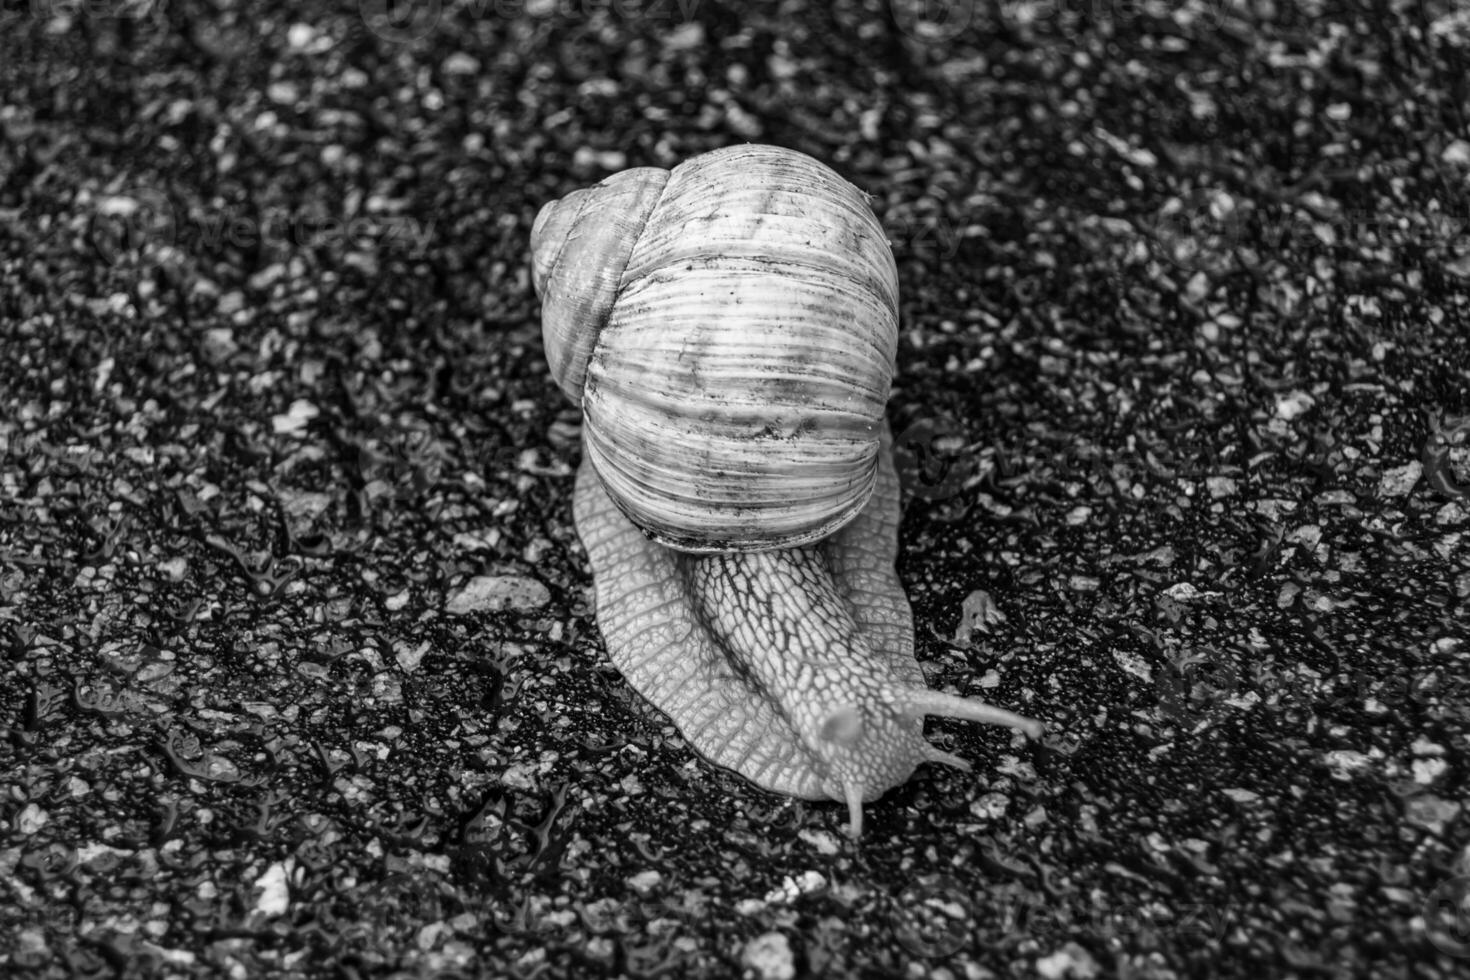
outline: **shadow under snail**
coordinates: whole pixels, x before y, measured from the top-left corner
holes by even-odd
[[[543,206],[532,229],[533,281],[542,303],[546,357],[557,384],[584,411],[583,460],[576,479],[574,518],[593,570],[597,619],[611,660],[635,689],[666,714],[700,755],[770,791],[847,803],[852,837],[862,833],[862,805],[907,780],[919,763],[969,764],[924,740],[923,717],[934,715],[1005,725],[1039,738],[1043,725],[994,706],[929,689],[915,658],[911,609],[895,571],[900,494],[885,417],[898,339],[897,266],[864,193],[809,156],[779,147],[747,145],[706,152],[672,169],[634,168]]]

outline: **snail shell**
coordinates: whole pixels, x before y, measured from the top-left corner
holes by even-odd
[[[587,456],[618,507],[656,540],[673,547],[696,552],[789,547],[821,539],[854,517],[870,497],[876,478],[881,422],[889,393],[897,344],[897,274],[886,239],[862,192],[806,155],[768,146],[739,146],[697,156],[668,172],[652,168],[630,170],[543,207],[532,230],[533,280],[543,300],[543,327],[552,374],[563,391],[584,409]]]

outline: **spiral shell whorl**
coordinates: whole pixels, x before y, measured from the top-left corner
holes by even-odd
[[[585,450],[613,500],[639,526],[661,543],[686,551],[759,550],[806,544],[829,534],[858,514],[873,491],[883,416],[897,347],[897,275],[888,243],[862,192],[805,154],[768,146],[739,146],[694,157],[674,169],[656,194],[641,185],[636,193],[615,177],[592,189],[597,199],[569,196],[538,217],[535,239],[571,228],[561,254],[543,261],[538,244],[535,275],[546,311],[547,358],[564,390],[586,368],[577,399],[585,409]],[[591,263],[592,251],[573,255],[592,239],[602,248],[616,235],[592,219],[593,207],[615,203],[629,211],[603,213],[603,224],[618,224],[617,241],[637,223],[642,233],[604,269]],[[595,321],[605,316],[607,323],[584,350],[580,335],[567,341],[553,320]],[[570,281],[590,286],[584,298],[563,299],[558,292]]]
[[[659,168],[638,168],[617,173],[595,186],[579,190],[541,207],[531,233],[533,285],[543,304],[543,336],[548,363],[556,383],[574,403],[581,404],[587,362],[612,309],[628,258],[670,174]]]

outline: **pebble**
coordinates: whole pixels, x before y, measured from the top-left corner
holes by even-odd
[[[1470,167],[1470,141],[1458,139],[1453,141],[1446,147],[1441,156],[1443,162],[1455,165]]]
[[[1430,795],[1410,798],[1405,804],[1406,822],[1432,832],[1436,837],[1442,836],[1448,824],[1457,818],[1462,808],[1460,803],[1446,800]]]
[[[283,915],[289,909],[289,890],[288,886],[289,870],[285,864],[279,862],[269,866],[255,883],[255,887],[260,893],[254,907],[254,912],[270,917]]]
[[[551,600],[547,587],[534,578],[509,575],[485,575],[473,578],[450,597],[446,607],[447,612],[454,615],[464,615],[475,612],[498,612],[503,611],[528,612],[542,608]]]
[[[15,821],[15,829],[21,836],[30,836],[42,828],[49,821],[49,815],[45,810],[33,803],[28,803],[20,812]]]
[[[1316,402],[1309,393],[1299,391],[1295,391],[1277,398],[1275,405],[1275,411],[1276,417],[1289,421],[1299,417],[1311,409]]]
[[[287,413],[279,414],[272,417],[272,425],[274,433],[282,435],[304,435],[309,422],[320,414],[320,410],[312,403],[304,399],[298,399],[293,401]]]
[[[1212,477],[1207,477],[1206,486],[1212,499],[1220,499],[1234,495],[1239,487],[1237,481],[1228,477]]]
[[[1097,963],[1085,949],[1076,943],[1069,942],[1055,953],[1037,960],[1036,967],[1038,975],[1047,980],[1085,980],[1097,976],[1099,968]]]
[[[1406,496],[1418,482],[1423,472],[1423,465],[1418,461],[1412,461],[1404,465],[1384,471],[1378,489],[1380,497],[1399,497]]]
[[[770,932],[750,940],[743,949],[741,959],[743,966],[761,980],[792,980],[795,975],[794,958],[787,938],[779,932]]]
[[[202,346],[204,357],[212,364],[218,365],[226,360],[238,351],[238,345],[235,340],[233,329],[229,327],[215,327],[205,331]]]
[[[661,873],[656,870],[645,870],[628,878],[627,883],[634,891],[643,896],[647,896],[658,886],[662,879]]]
[[[442,70],[448,75],[477,75],[481,70],[481,63],[477,58],[464,52],[456,52],[445,59]]]

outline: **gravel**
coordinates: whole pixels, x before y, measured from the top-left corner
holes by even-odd
[[[1470,17],[1450,2],[854,2],[747,5],[706,0],[507,0],[403,5],[114,0],[0,9],[0,451],[0,973],[19,976],[832,976],[911,977],[1461,976],[1470,958],[1470,829],[1466,819],[1470,587]],[[901,561],[931,682],[1044,719],[1052,734],[1034,750],[1002,732],[936,721],[930,735],[978,763],[973,774],[927,767],[868,811],[860,845],[843,837],[844,807],[775,798],[706,765],[604,662],[569,508],[578,420],[547,380],[525,242],[540,204],[625,166],[660,165],[743,140],[812,152],[871,193],[900,263],[904,332],[891,414],[909,489]]]

